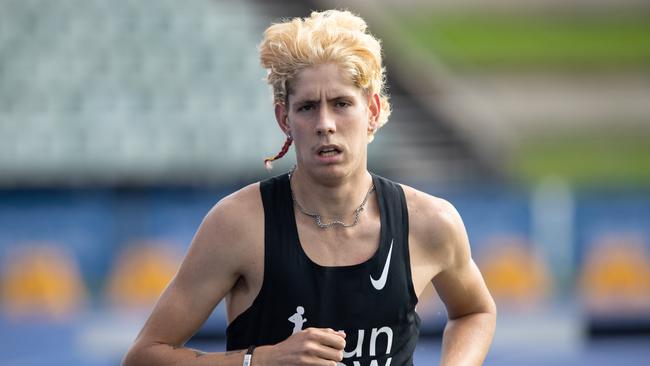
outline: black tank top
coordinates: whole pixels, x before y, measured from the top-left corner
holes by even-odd
[[[417,299],[412,283],[408,244],[408,214],[404,193],[399,185],[379,176],[372,175],[380,208],[381,226],[379,247],[373,256],[365,262],[351,266],[325,267],[313,262],[303,250],[299,241],[292,200],[288,173],[260,182],[260,187],[265,216],[265,249],[263,285],[252,305],[229,324],[226,333],[228,350],[244,349],[251,345],[259,346],[279,343],[297,331],[311,327],[328,328],[346,331],[346,346],[342,366],[396,366],[413,364],[413,354],[419,334],[420,320],[415,310]]]

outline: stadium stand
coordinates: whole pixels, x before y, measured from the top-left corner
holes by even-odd
[[[0,20],[5,30],[0,40],[3,59],[0,93],[0,170],[6,172],[0,178],[0,185],[140,184],[232,182],[265,174],[259,160],[276,152],[282,144],[282,137],[273,118],[270,94],[264,85],[264,71],[259,67],[256,48],[262,26],[273,20],[262,12],[267,8],[248,2],[190,0],[179,7],[172,1],[119,1],[95,0],[79,3],[69,0],[58,2],[9,0],[4,3]],[[466,141],[404,94],[408,92],[391,80],[396,112],[385,130],[371,146],[370,164],[379,174],[445,181],[469,180],[481,168]],[[289,162],[279,162],[279,169],[288,169]]]
[[[242,165],[261,167],[260,160],[277,149],[282,137],[273,121],[270,97],[262,81],[264,74],[258,64],[256,46],[260,33],[256,27],[261,23],[248,2],[186,1],[182,7],[171,1],[61,1],[56,3],[37,1],[4,1],[0,12],[2,61],[0,92],[0,165],[2,184],[37,183],[114,182],[191,181],[211,178],[226,180]],[[247,130],[256,132],[243,134]]]

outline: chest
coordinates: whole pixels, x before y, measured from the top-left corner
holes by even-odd
[[[322,228],[317,225],[313,217],[306,216],[294,207],[294,217],[298,242],[307,256],[318,265],[329,267],[338,267],[355,265],[367,261],[377,252],[381,238],[382,222],[380,209],[377,200],[370,200],[364,211],[362,211],[357,224],[349,227],[337,225],[326,228]]]
[[[338,267],[355,265],[367,261],[377,252],[379,246],[381,226],[379,217],[367,216],[364,221],[353,227],[347,228],[336,226],[325,229],[318,227],[312,218],[298,215],[296,221],[299,244],[307,256],[316,264],[327,267]]]

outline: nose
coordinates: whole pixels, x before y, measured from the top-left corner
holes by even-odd
[[[336,130],[336,122],[334,117],[332,113],[328,110],[327,106],[323,106],[325,107],[320,108],[316,125],[316,133],[320,136],[324,135],[333,134]]]

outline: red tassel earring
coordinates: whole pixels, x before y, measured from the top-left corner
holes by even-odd
[[[289,134],[282,148],[278,154],[272,157],[266,158],[264,161],[265,168],[270,171],[272,168],[272,162],[281,158],[287,153],[293,141],[292,137]]]

